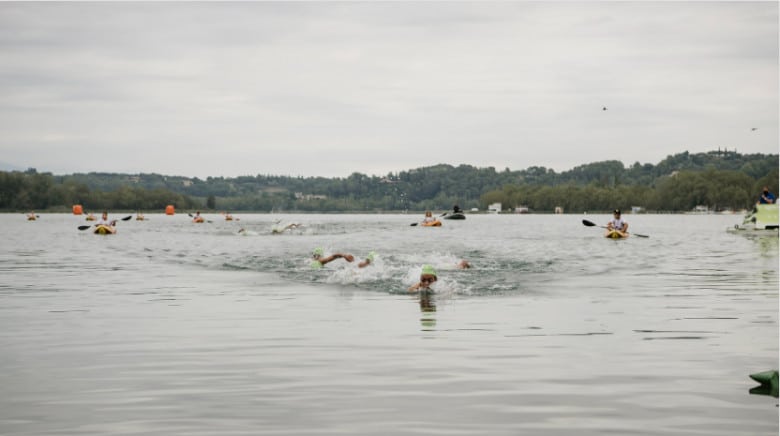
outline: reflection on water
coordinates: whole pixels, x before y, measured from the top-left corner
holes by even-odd
[[[756,386],[746,375],[778,366],[778,240],[743,237],[723,231],[733,216],[631,216],[632,229],[651,236],[614,243],[581,224],[581,216],[474,216],[436,228],[409,227],[409,216],[353,215],[238,216],[241,226],[210,217],[212,222],[194,225],[187,216],[146,215],[149,220],[120,222],[118,235],[99,236],[77,230],[84,220],[68,215],[46,215],[32,223],[10,215],[0,216],[6,239],[0,249],[0,435],[210,434],[406,434],[675,435],[679,434],[736,435],[778,434],[776,399],[748,393]],[[314,247],[362,256],[377,252],[370,268],[336,261],[316,271],[309,267],[309,254]],[[438,270],[436,293],[408,294],[424,263]],[[279,219],[304,224],[294,232],[270,233]],[[473,268],[460,271],[456,263],[466,257]],[[609,217],[588,216],[596,224]]]
[[[427,330],[433,329],[436,325],[436,307],[435,303],[434,292],[424,291],[419,292],[419,301],[421,313],[421,324],[424,330],[429,329]]]

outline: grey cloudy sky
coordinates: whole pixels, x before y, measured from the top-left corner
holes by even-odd
[[[379,175],[440,163],[518,170],[537,165],[564,171],[584,163],[615,159],[625,163],[656,163],[670,154],[730,148],[743,153],[778,153],[778,1],[761,2],[406,2],[72,3],[0,2],[0,161],[59,174],[94,171],[144,173],[207,177],[263,174],[344,177],[354,172]]]

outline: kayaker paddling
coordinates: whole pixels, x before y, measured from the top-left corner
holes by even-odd
[[[613,213],[613,218],[607,224],[607,236],[612,238],[612,234],[617,233],[619,237],[628,237],[628,223],[622,219],[620,209],[615,209]]]

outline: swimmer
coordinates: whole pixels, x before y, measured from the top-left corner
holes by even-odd
[[[361,261],[358,265],[359,268],[363,268],[370,265],[374,261],[375,257],[375,254],[372,250],[367,256],[364,261]]]
[[[285,231],[294,229],[299,227],[303,227],[303,225],[301,224],[296,223],[292,223],[284,227],[274,227],[272,230],[272,234],[280,234],[285,232]]]
[[[416,284],[408,288],[409,292],[419,291],[423,292],[425,291],[429,291],[432,284],[437,281],[437,277],[435,269],[430,265],[424,265],[420,277],[420,281]]]

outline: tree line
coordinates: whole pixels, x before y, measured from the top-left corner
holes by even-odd
[[[169,203],[184,208],[194,208],[201,207],[201,203],[192,197],[161,188],[148,189],[136,186],[120,186],[110,191],[91,189],[87,184],[78,182],[70,178],[61,178],[48,173],[37,173],[34,169],[23,172],[0,172],[0,210],[10,211],[45,210],[56,212],[70,211],[72,206],[78,204],[83,206],[85,211],[94,212],[105,210],[163,210]]]
[[[778,155],[746,154],[719,150],[713,152],[692,154],[685,152],[670,156],[655,165],[635,163],[626,168],[621,161],[604,161],[585,164],[560,173],[548,168],[536,166],[517,171],[442,164],[378,176],[369,176],[356,172],[345,178],[302,177],[271,175],[242,176],[233,178],[209,177],[205,179],[149,174],[88,173],[84,174],[56,175],[29,170],[25,172],[0,172],[0,210],[68,210],[72,204],[81,204],[88,210],[161,210],[170,203],[181,209],[205,209],[265,212],[316,212],[434,210],[447,210],[457,203],[463,209],[478,208],[483,211],[489,204],[501,203],[505,210],[525,205],[531,212],[551,212],[558,206],[569,212],[600,211],[638,206],[650,211],[688,211],[701,204],[713,210],[746,208],[755,202],[762,187],[766,185],[774,192],[778,192]]]

